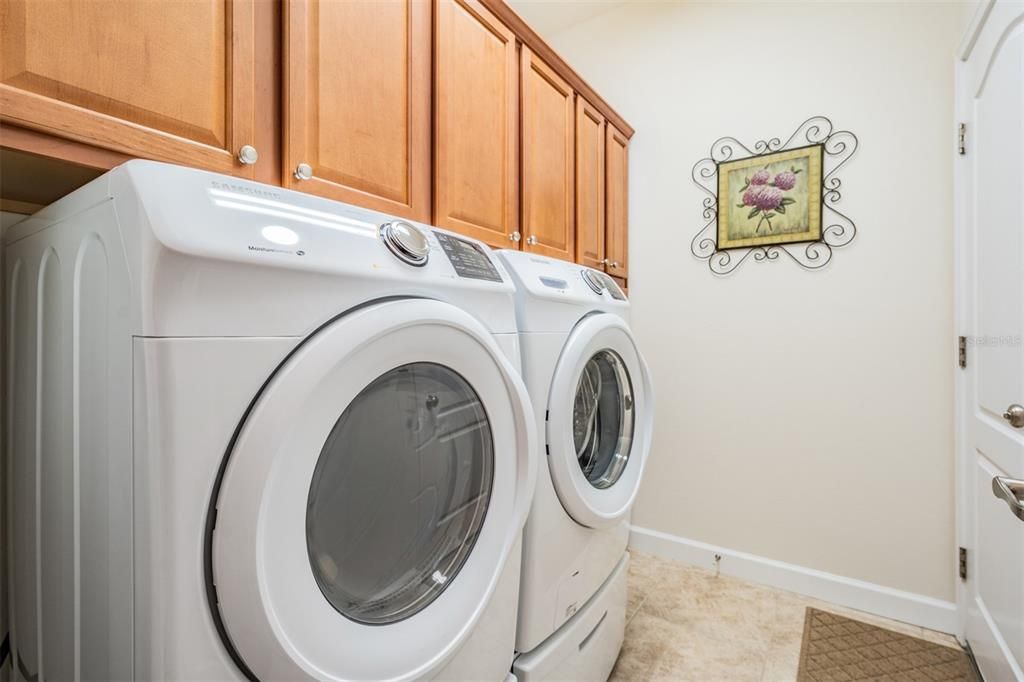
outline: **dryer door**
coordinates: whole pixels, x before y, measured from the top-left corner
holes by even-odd
[[[557,364],[549,397],[547,428],[548,460],[555,488],[566,511],[580,524],[594,528],[608,527],[624,519],[628,514],[637,493],[650,444],[653,419],[653,405],[648,371],[625,322],[612,314],[594,314],[583,319],[571,332]]]
[[[486,329],[466,312],[437,301],[411,299],[377,303],[346,314],[309,337],[278,369],[251,405],[228,453],[211,522],[207,556],[212,608],[235,662],[252,678],[278,679],[404,680],[427,677],[446,664],[474,628],[524,523],[532,494],[536,445],[525,387]]]

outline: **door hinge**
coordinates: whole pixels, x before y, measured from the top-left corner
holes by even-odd
[[[966,580],[968,575],[967,562],[967,549],[963,547],[959,547],[959,576],[961,580]]]
[[[959,336],[958,341],[958,361],[959,367],[963,369],[967,367],[967,340],[965,336]]]
[[[958,151],[960,155],[966,155],[966,123],[960,123],[958,127]]]

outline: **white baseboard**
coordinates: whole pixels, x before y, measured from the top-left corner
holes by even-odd
[[[951,634],[957,634],[957,612],[955,603],[859,580],[720,547],[645,528],[631,526],[629,545],[631,549],[705,568],[714,568],[716,554],[721,556],[720,573],[767,585],[900,621]]]

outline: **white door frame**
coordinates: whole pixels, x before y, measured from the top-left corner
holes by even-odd
[[[954,156],[954,276],[955,280],[954,301],[954,317],[955,329],[952,358],[957,358],[959,335],[967,336],[969,328],[967,304],[969,276],[966,249],[968,245],[969,203],[969,156],[959,154],[958,144],[951,144],[951,152]],[[968,436],[969,400],[967,378],[964,371],[954,363],[955,416],[955,503],[956,547],[965,547],[970,537],[970,515],[967,503],[969,449]],[[979,5],[958,49],[954,69],[954,132],[961,123],[969,126],[970,107],[963,70],[964,64],[972,52],[985,21],[996,0],[983,0]],[[965,582],[957,577],[955,587],[957,611],[956,634],[961,643],[966,643],[966,629],[968,593]],[[958,569],[958,556],[950,558],[955,576]]]

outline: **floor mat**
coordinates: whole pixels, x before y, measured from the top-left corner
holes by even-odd
[[[941,645],[834,614],[807,607],[797,682],[850,682],[858,680],[913,682],[979,682],[972,663],[965,651]]]

